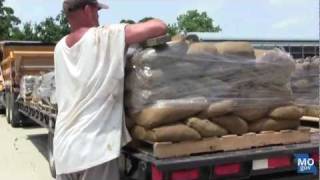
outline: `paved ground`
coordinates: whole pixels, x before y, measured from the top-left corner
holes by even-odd
[[[7,123],[4,116],[0,114],[0,176],[0,180],[53,180],[50,174],[49,167],[47,159],[47,130],[39,127],[13,128]]]

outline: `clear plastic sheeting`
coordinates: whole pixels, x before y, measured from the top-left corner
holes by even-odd
[[[178,43],[170,43],[165,47],[155,49],[151,48],[146,49],[136,52],[127,64],[127,69],[125,87],[125,103],[127,111],[131,114],[139,113],[146,108],[156,105],[159,101],[163,102],[168,101],[172,102],[176,99],[192,98],[201,96],[205,98],[209,104],[227,99],[231,99],[236,102],[238,107],[253,108],[259,108],[274,107],[292,102],[292,94],[290,82],[290,78],[295,69],[295,65],[293,60],[289,54],[280,50],[269,51],[259,58],[253,58],[250,50],[250,56],[242,52],[240,48],[229,55],[226,50],[221,54],[219,48],[216,52],[212,50],[208,51],[202,49],[200,53],[194,53],[194,51],[188,51],[189,45],[183,42]],[[235,53],[239,52],[239,56]]]
[[[44,104],[47,105],[54,105],[56,104],[55,91],[56,90],[55,85],[54,72],[49,72],[51,73],[43,74],[40,78],[40,80],[38,84],[37,82],[35,89],[34,87],[33,96],[33,100],[39,102],[39,101]]]
[[[319,105],[319,79],[320,71],[319,73],[320,58],[318,57],[307,57],[309,58],[301,59],[297,59],[296,62],[296,71],[293,73],[291,81],[293,93],[293,95],[296,101],[296,103],[301,105],[308,106],[314,106]]]
[[[20,85],[20,98],[21,98],[25,101],[30,101],[32,98],[32,94],[34,90],[35,86],[39,81],[39,76],[34,76],[28,75],[30,76],[24,76],[21,78]]]

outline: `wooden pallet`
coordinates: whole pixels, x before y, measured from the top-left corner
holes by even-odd
[[[320,119],[319,117],[303,116],[301,119],[301,125],[309,127],[318,128],[319,128]]]
[[[156,158],[165,158],[186,156],[203,153],[222,151],[227,151],[240,150],[266,146],[284,144],[293,144],[297,143],[310,142],[311,134],[310,128],[300,128],[297,130],[283,130],[278,132],[274,131],[266,131],[259,133],[248,133],[240,136],[234,135],[227,135],[222,137],[218,137],[208,138],[198,141],[191,141],[175,143],[168,142],[164,143],[155,143],[149,144],[149,149]],[[145,151],[145,149],[139,149],[139,147],[135,148],[139,150]]]
[[[55,114],[57,113],[57,110],[54,108],[50,106],[44,104],[40,102],[39,105],[39,106],[41,110]]]

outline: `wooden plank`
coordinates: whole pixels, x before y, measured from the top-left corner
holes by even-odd
[[[40,58],[47,57],[52,57],[54,56],[54,52],[52,51],[12,51],[13,56],[15,57],[19,56],[23,57],[27,57]]]
[[[198,141],[190,141],[175,143],[166,142],[164,143],[154,143],[152,146],[154,156],[158,158],[164,158],[184,156],[188,156],[193,154],[213,152],[222,151],[231,151],[236,150],[247,149],[272,145],[301,143],[310,141],[311,135],[310,128],[301,128],[297,130],[268,131],[259,133],[260,134],[252,133],[248,133],[241,136],[233,135],[229,135],[221,137],[216,137],[208,138]]]
[[[320,119],[319,117],[304,116],[303,116],[301,119],[302,121],[306,121],[319,123]]]

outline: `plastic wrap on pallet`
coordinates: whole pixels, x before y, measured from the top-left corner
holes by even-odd
[[[320,58],[318,57],[307,57],[309,58],[301,59],[297,59],[296,62],[296,70],[293,74],[292,77],[291,82],[293,93],[296,103],[305,106],[314,106],[319,105],[319,79],[320,71],[319,73]]]
[[[178,43],[169,43],[168,46],[155,49],[151,48],[146,49],[136,52],[127,64],[125,88],[125,103],[127,111],[131,114],[137,113],[148,107],[151,107],[160,101],[165,102],[170,100],[196,97],[200,96],[206,98],[209,103],[217,102],[229,99],[236,101],[239,106],[249,108],[258,108],[264,106],[275,106],[288,103],[292,101],[292,94],[290,82],[290,77],[295,68],[294,62],[290,55],[280,50],[269,51],[259,58],[256,59],[249,56],[241,56],[215,53],[213,52],[189,53],[187,44],[182,42]]]
[[[55,85],[54,72],[50,72],[50,73],[45,74],[40,77],[40,82],[33,93],[33,98],[38,100],[47,105],[52,105],[56,104],[55,91]]]
[[[35,76],[27,75],[29,76],[24,76],[21,78],[20,85],[20,98],[21,98],[26,101],[28,101],[32,99],[32,95],[35,87],[35,85],[39,83],[39,76]]]

